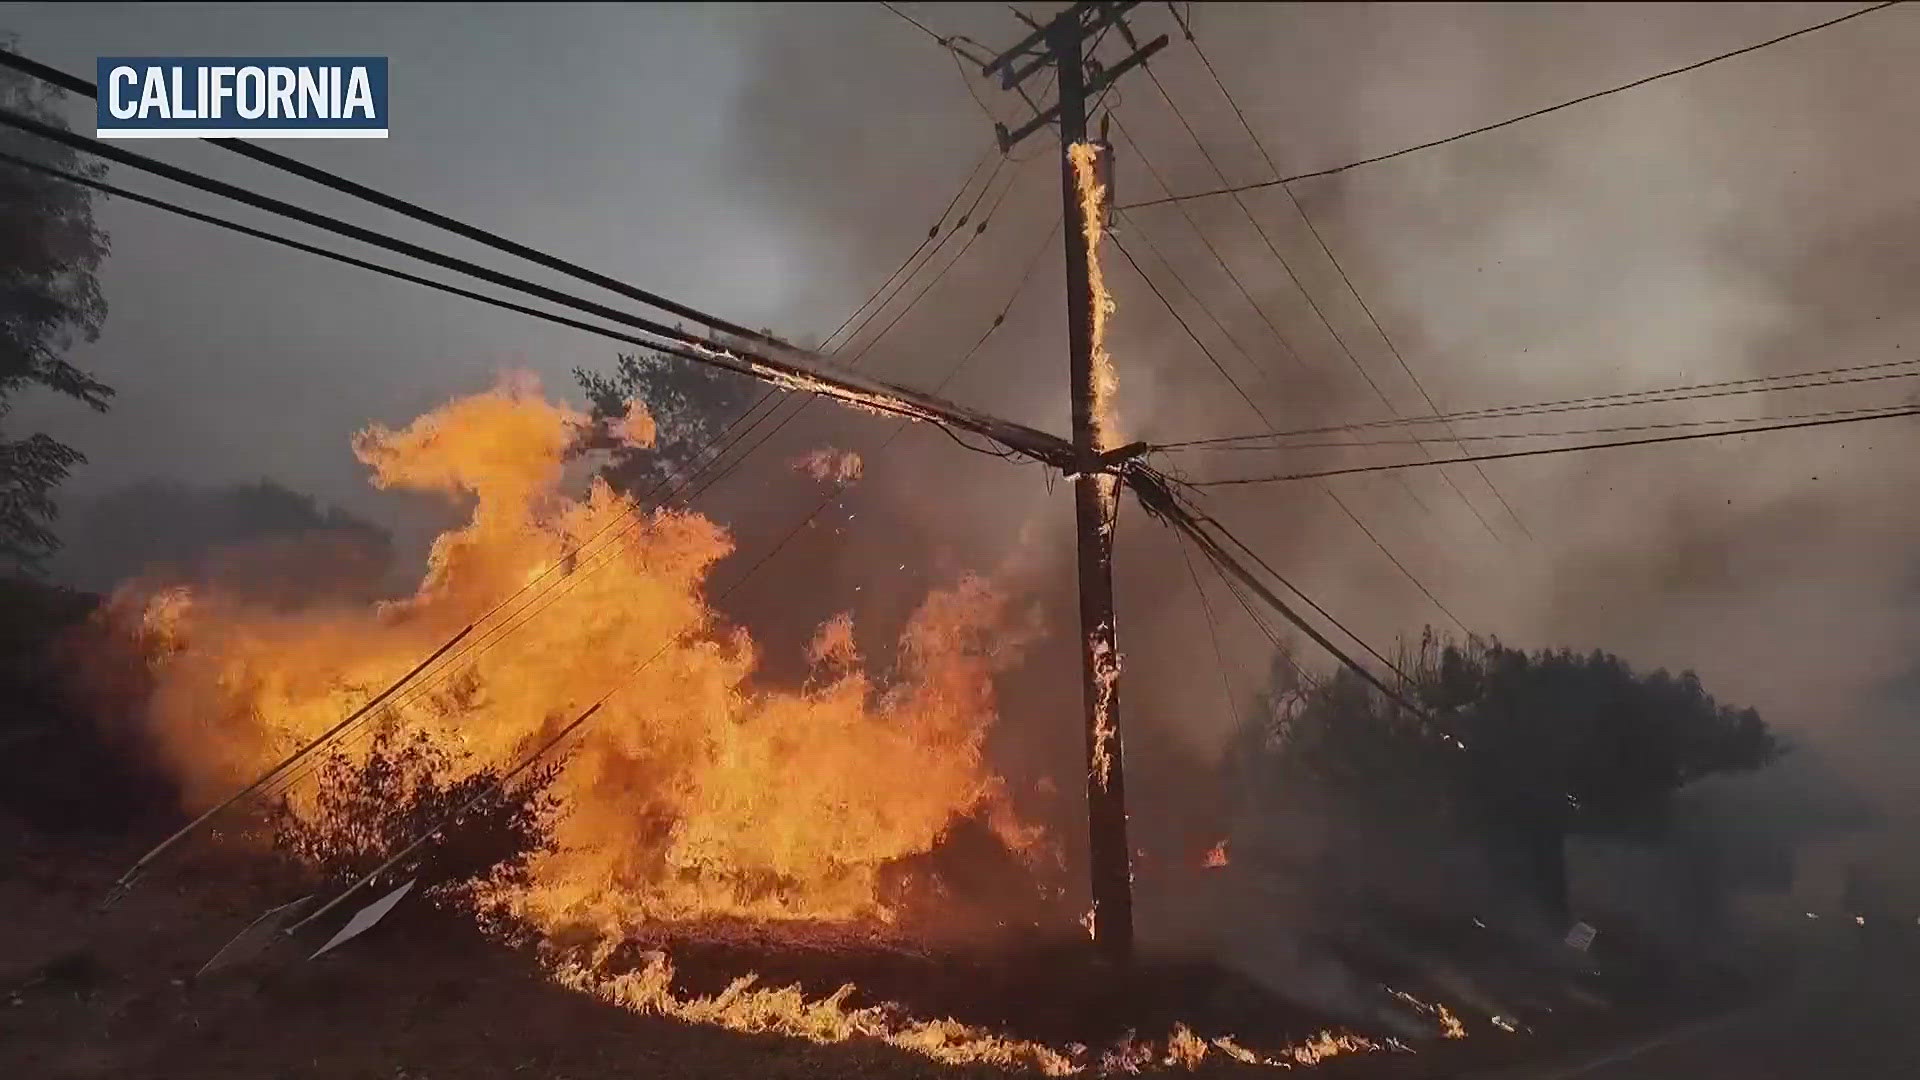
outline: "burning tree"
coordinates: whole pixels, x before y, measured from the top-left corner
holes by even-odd
[[[759,391],[750,379],[732,372],[659,354],[636,355],[620,354],[611,375],[577,368],[574,377],[591,405],[590,421],[578,450],[607,452],[609,459],[599,472],[614,490],[636,496],[692,469],[707,459],[708,448],[728,418],[740,415]],[[621,429],[632,402],[644,402],[656,425],[652,440],[628,439]]]
[[[1665,832],[1677,792],[1706,776],[1757,769],[1785,750],[1755,710],[1724,706],[1707,693],[1693,673],[1637,672],[1612,653],[1541,650],[1531,653],[1476,639],[1456,645],[1428,631],[1399,665],[1410,681],[1402,690],[1427,711],[1423,717],[1393,703],[1344,670],[1308,688],[1283,677],[1268,697],[1260,728],[1243,741],[1241,757],[1257,802],[1271,790],[1299,786],[1335,791],[1344,808],[1383,824],[1444,829],[1477,840],[1543,912],[1562,918],[1569,907],[1564,843],[1568,836],[1651,837]]]

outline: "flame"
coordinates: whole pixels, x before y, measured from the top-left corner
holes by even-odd
[[[1098,249],[1104,233],[1106,187],[1098,182],[1096,163],[1099,147],[1083,140],[1070,146],[1068,152],[1081,202],[1083,234],[1086,246],[1092,317],[1090,336],[1092,380],[1090,408],[1091,448],[1096,454],[1119,445],[1117,419],[1113,408],[1118,379],[1105,344],[1108,321],[1117,306],[1105,283]],[[1118,734],[1114,719],[1114,703],[1122,660],[1113,647],[1111,626],[1089,635],[1087,645],[1093,664],[1091,778],[1102,792],[1110,788],[1116,756]],[[1102,543],[1110,548],[1117,512],[1118,478],[1108,473],[1083,474],[1078,482],[1092,484],[1098,506]]]
[[[1103,451],[1119,446],[1113,399],[1117,388],[1117,379],[1111,358],[1105,347],[1106,326],[1117,305],[1106,286],[1098,249],[1104,233],[1106,187],[1098,182],[1096,163],[1100,148],[1089,142],[1077,142],[1068,151],[1082,205],[1083,233],[1087,249],[1092,306],[1091,344],[1093,377],[1092,412],[1095,451]]]
[[[650,448],[655,444],[658,433],[657,424],[643,401],[629,400],[623,415],[611,421],[608,426],[609,434],[616,440],[628,446],[639,448]]]
[[[1428,1003],[1402,990],[1388,988],[1390,994],[1408,1005],[1418,1012],[1430,1016],[1440,1025],[1442,1036],[1450,1040],[1467,1038],[1468,1033],[1463,1023],[1444,1003]],[[1502,1018],[1495,1016],[1493,1022],[1500,1025]]]
[[[1049,1076],[1070,1075],[1080,1070],[1063,1054],[1038,1043],[1004,1037],[954,1020],[927,1021],[901,1017],[889,1006],[852,1007],[846,1003],[855,988],[848,984],[829,996],[809,1000],[798,987],[770,989],[755,986],[756,976],[744,975],[715,996],[682,997],[672,989],[673,967],[665,953],[649,953],[640,969],[608,975],[591,964],[565,960],[553,966],[552,975],[558,983],[633,1012],[751,1033],[779,1035],[824,1044],[871,1039],[950,1065],[981,1064],[1032,1069]]]
[[[603,970],[608,951],[604,946],[587,957],[549,958],[548,974],[556,983],[632,1012],[746,1033],[781,1036],[821,1044],[871,1040],[951,1066],[978,1065],[1033,1071],[1048,1076],[1137,1074],[1156,1063],[1196,1072],[1212,1048],[1243,1064],[1273,1068],[1312,1066],[1341,1054],[1377,1052],[1381,1044],[1352,1034],[1323,1031],[1270,1057],[1241,1046],[1230,1035],[1204,1040],[1183,1023],[1176,1023],[1163,1047],[1127,1035],[1088,1064],[1085,1045],[1073,1044],[1057,1049],[1038,1042],[1011,1037],[951,1019],[913,1019],[893,1003],[857,1007],[849,1003],[856,989],[849,984],[826,996],[809,998],[800,987],[764,988],[753,973],[739,977],[713,996],[684,996],[672,987],[675,970],[669,955],[656,951],[645,954],[639,968],[613,973]]]
[[[1370,1053],[1380,1049],[1380,1045],[1372,1040],[1351,1034],[1323,1031],[1307,1041],[1287,1049],[1286,1053],[1298,1064],[1311,1066],[1336,1056],[1352,1053]]]
[[[1210,848],[1205,856],[1204,866],[1208,868],[1220,868],[1228,866],[1230,862],[1228,849],[1229,845],[1228,839],[1223,838]]]
[[[863,461],[858,452],[827,447],[815,450],[795,460],[791,467],[819,481],[844,483],[859,479],[863,471]]]
[[[643,923],[721,918],[890,922],[895,916],[878,891],[883,866],[930,849],[958,817],[981,813],[1015,849],[1029,850],[1040,837],[1016,818],[982,748],[995,714],[993,674],[1022,643],[1007,596],[973,576],[929,595],[903,631],[895,672],[884,682],[862,671],[850,617],[829,619],[810,650],[815,674],[800,690],[756,685],[757,651],[746,630],[724,626],[704,594],[709,572],[733,547],[724,529],[694,511],[642,511],[597,480],[578,498],[563,491],[565,453],[583,418],[523,380],[449,403],[396,431],[374,424],[353,440],[376,485],[473,500],[471,520],[437,539],[417,590],[397,602],[294,612],[268,611],[216,593],[155,595],[144,606],[145,627],[171,644],[157,665],[147,720],[192,803],[205,806],[327,728],[452,635],[531,583],[527,596],[481,624],[451,666],[427,673],[393,699],[392,718],[465,755],[466,769],[509,764],[601,694],[614,692],[572,749],[554,790],[568,808],[557,826],[558,850],[535,861],[528,883],[496,885],[492,900],[535,925],[624,933]],[[632,406],[622,426],[632,434],[652,427],[643,405]],[[322,812],[304,786],[291,793],[297,814]]]

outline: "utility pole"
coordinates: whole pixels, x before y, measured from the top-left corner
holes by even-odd
[[[1059,122],[1065,235],[1072,442],[1078,461],[1073,474],[1078,540],[1078,580],[1082,638],[1092,936],[1099,953],[1118,965],[1129,963],[1132,951],[1132,896],[1118,691],[1119,666],[1112,582],[1112,544],[1118,501],[1116,465],[1138,447],[1110,447],[1103,406],[1111,377],[1096,332],[1106,313],[1095,308],[1106,299],[1095,295],[1092,242],[1106,221],[1089,221],[1081,171],[1104,164],[1104,185],[1111,191],[1111,148],[1088,145],[1086,102],[1168,43],[1164,34],[1105,71],[1085,55],[1084,40],[1118,23],[1135,2],[1076,3],[981,69],[985,78],[999,73],[1003,88],[1017,90],[1037,114],[1015,132],[995,124],[1002,153],[1055,118]],[[1057,102],[1042,111],[1020,85],[1029,76],[1050,64],[1058,74]]]

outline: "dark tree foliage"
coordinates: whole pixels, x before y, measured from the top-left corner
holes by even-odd
[[[473,909],[475,886],[490,879],[525,883],[532,858],[553,848],[553,829],[560,807],[550,788],[561,766],[555,764],[530,770],[499,791],[499,772],[489,769],[462,772],[453,768],[457,762],[423,733],[402,734],[384,725],[361,760],[334,752],[318,771],[317,813],[301,817],[282,799],[271,815],[277,849],[336,888],[373,872],[453,814],[451,823],[399,863],[377,885],[391,885],[417,878],[417,888],[441,905]],[[470,810],[462,808],[484,794]]]
[[[108,251],[108,239],[94,224],[92,191],[0,162],[0,425],[4,423],[17,394],[37,387],[73,398],[104,412],[114,391],[63,358],[76,341],[95,341],[108,310],[94,275]],[[57,513],[53,491],[85,457],[78,451],[41,432],[14,438],[0,428],[0,560],[22,569],[33,568],[59,544],[50,526]],[[59,92],[10,70],[0,70],[0,106],[64,128]],[[0,151],[92,177],[104,175],[105,165],[11,128],[0,132]],[[0,46],[16,47],[12,36],[0,34]]]
[[[744,412],[762,391],[752,380],[731,371],[662,354],[622,355],[611,373],[575,369],[575,377],[590,403],[592,424],[576,448],[581,451],[603,451],[610,457],[599,473],[617,491],[639,498],[708,461],[720,450],[715,441],[725,427]],[[648,448],[631,446],[612,436],[608,425],[625,416],[631,401],[643,402],[657,425],[656,443]]]
[[[1422,705],[1430,720],[1401,709],[1345,669],[1307,689],[1283,677],[1265,699],[1261,728],[1244,739],[1240,756],[1263,764],[1254,769],[1258,784],[1308,783],[1346,791],[1369,812],[1386,819],[1416,815],[1483,838],[1500,862],[1525,881],[1546,911],[1563,914],[1567,905],[1564,842],[1568,834],[1653,838],[1666,830],[1676,793],[1706,776],[1759,769],[1785,749],[1754,710],[1724,706],[1707,693],[1693,673],[1637,672],[1611,653],[1519,650],[1475,639],[1463,645],[1440,641],[1430,632],[1398,664],[1411,683],[1402,690]]]
[[[74,507],[66,517],[65,546],[51,568],[85,587],[107,590],[137,576],[208,585],[265,602],[294,605],[317,598],[375,599],[391,562],[392,544],[388,531],[346,511],[320,505],[311,497],[264,478],[254,482],[207,489],[156,479],[128,485]]]

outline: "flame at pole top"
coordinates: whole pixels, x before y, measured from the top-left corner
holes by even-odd
[[[1091,356],[1093,373],[1092,422],[1095,452],[1109,450],[1119,445],[1117,420],[1114,409],[1117,380],[1111,358],[1105,347],[1106,327],[1116,305],[1106,286],[1099,256],[1099,245],[1104,236],[1105,204],[1108,194],[1098,175],[1098,156],[1102,151],[1098,145],[1086,141],[1074,143],[1068,151],[1081,200],[1084,238],[1087,250],[1089,283],[1092,294]]]

